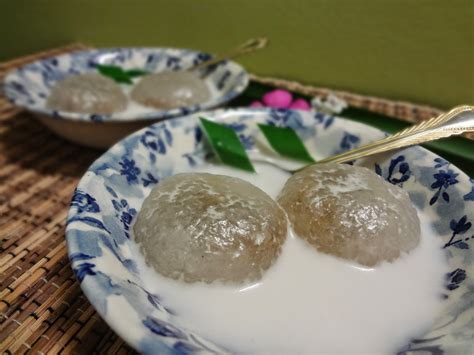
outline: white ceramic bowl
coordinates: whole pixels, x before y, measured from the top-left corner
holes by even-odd
[[[143,353],[170,353],[174,354],[224,352],[219,347],[175,323],[172,315],[161,301],[159,293],[153,293],[136,266],[136,259],[142,256],[134,254],[130,246],[130,228],[144,200],[154,185],[164,178],[179,172],[197,170],[205,161],[209,151],[204,144],[198,122],[199,115],[195,114],[183,118],[157,123],[131,135],[115,145],[92,165],[81,180],[73,197],[68,217],[66,234],[69,256],[74,270],[83,290],[92,304],[109,325],[134,348]],[[412,201],[420,211],[429,216],[434,238],[442,241],[450,272],[444,275],[445,287],[440,292],[444,306],[431,330],[401,347],[400,354],[412,353],[451,354],[472,353],[474,307],[473,302],[474,278],[473,229],[474,215],[474,185],[467,175],[448,162],[425,149],[416,146],[378,156],[362,162],[390,183],[399,185],[408,192]],[[362,124],[318,113],[263,109],[239,109],[207,112],[204,116],[230,125],[236,130],[248,150],[255,149],[253,138],[257,123],[269,123],[293,128],[300,134],[308,148],[317,159],[384,137],[383,132]]]
[[[206,69],[210,72],[204,79],[211,90],[211,99],[201,104],[168,110],[159,110],[153,109],[137,112],[126,111],[107,115],[75,113],[51,110],[45,107],[46,101],[51,89],[57,81],[67,76],[89,72],[97,72],[96,64],[121,66],[124,70],[133,69],[141,69],[153,73],[169,70],[181,70],[211,58],[210,54],[184,49],[160,48],[120,48],[116,49],[103,49],[75,52],[37,61],[9,73],[4,79],[4,91],[8,99],[16,105],[34,113],[40,121],[59,135],[69,140],[83,145],[100,148],[107,148],[124,136],[155,121],[184,115],[222,105],[241,93],[248,84],[248,74],[237,62],[225,61]]]

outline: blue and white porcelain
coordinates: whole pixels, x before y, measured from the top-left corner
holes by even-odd
[[[45,105],[51,89],[57,81],[67,76],[93,71],[97,73],[96,64],[120,66],[124,69],[141,69],[154,73],[166,70],[182,70],[212,58],[206,53],[185,49],[163,48],[116,48],[82,51],[71,53],[36,61],[9,73],[4,79],[4,92],[8,99],[16,105],[36,114],[42,122],[58,134],[70,140],[83,144],[96,147],[108,147],[119,139],[135,130],[160,119],[166,119],[216,107],[224,104],[239,95],[248,85],[248,73],[238,64],[231,61],[224,61],[208,68],[208,75],[204,78],[211,90],[211,98],[205,103],[169,110],[152,109],[138,113],[127,111],[104,115],[57,111],[46,108]]]
[[[150,292],[143,280],[131,250],[130,229],[145,197],[159,180],[176,173],[196,169],[209,158],[210,153],[203,141],[203,134],[198,125],[199,115],[223,122],[234,128],[249,151],[255,148],[253,139],[257,123],[266,123],[293,128],[299,133],[314,156],[320,158],[364,144],[384,136],[383,132],[365,125],[315,112],[263,109],[237,109],[216,111],[190,115],[182,118],[160,122],[136,132],[115,145],[91,166],[80,182],[73,196],[67,222],[66,234],[69,256],[75,273],[83,290],[92,304],[109,325],[134,348],[144,353],[166,353],[173,354],[226,352],[209,341],[174,324],[170,312],[161,301],[160,294]],[[446,281],[442,296],[445,304],[434,325],[424,336],[413,340],[401,349],[399,353],[459,354],[472,352],[474,333],[474,204],[474,181],[452,164],[427,150],[417,146],[356,162],[371,168],[390,183],[399,185],[408,192],[413,203],[431,217],[434,238],[441,238],[450,272],[443,276]]]

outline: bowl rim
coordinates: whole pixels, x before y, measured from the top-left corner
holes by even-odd
[[[230,65],[240,72],[242,76],[241,81],[235,85],[231,91],[225,95],[219,95],[213,100],[204,103],[181,107],[168,110],[152,111],[140,114],[133,117],[128,116],[126,117],[117,118],[114,113],[110,114],[93,114],[54,110],[22,102],[18,104],[6,88],[13,81],[21,81],[19,73],[31,66],[41,62],[54,59],[86,54],[103,53],[126,50],[138,51],[145,50],[156,50],[185,52],[199,54],[211,54],[203,51],[187,48],[165,47],[102,47],[86,50],[80,50],[69,53],[51,56],[33,61],[18,68],[11,70],[6,74],[1,83],[3,89],[4,95],[9,102],[18,107],[29,111],[35,114],[38,114],[55,119],[63,119],[69,121],[77,121],[93,123],[125,123],[173,118],[190,114],[200,111],[206,111],[212,109],[229,101],[241,94],[247,87],[250,81],[249,74],[245,68],[237,62],[230,60],[225,60],[226,65]]]

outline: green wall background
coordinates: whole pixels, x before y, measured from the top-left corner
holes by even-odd
[[[272,43],[263,51],[238,59],[250,71],[260,75],[282,77],[316,85],[429,104],[445,108],[463,103],[474,104],[474,1],[470,0],[279,0],[157,0],[153,1],[103,0],[0,0],[0,61],[75,41],[80,41],[95,46],[170,46],[194,48],[212,52],[221,51],[252,37],[266,35]]]

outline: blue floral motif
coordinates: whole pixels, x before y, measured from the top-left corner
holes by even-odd
[[[186,133],[193,136],[194,140],[194,147],[195,147],[194,151],[182,154],[182,157],[186,159],[190,167],[194,167],[198,165],[198,163],[203,161],[208,161],[214,157],[214,152],[211,150],[207,150],[204,145],[201,144],[203,140],[203,132],[199,125],[195,125],[197,126],[185,129]]]
[[[474,201],[474,179],[471,178],[470,180],[471,186],[472,184],[471,190],[472,191],[468,193],[463,196],[463,200],[466,201]]]
[[[106,117],[106,115],[92,114],[90,116],[90,120],[93,122],[103,122],[105,117]]]
[[[198,53],[193,60],[193,66],[195,66],[199,64],[207,61],[211,59],[212,57],[210,54],[206,53]]]
[[[203,134],[202,129],[198,126],[197,125],[194,129],[194,134],[195,146],[197,146],[202,140]]]
[[[166,152],[166,146],[163,140],[159,138],[157,138],[156,134],[152,131],[147,131],[145,133],[140,140],[144,146],[148,148],[161,154],[165,154]]]
[[[243,145],[246,150],[248,150],[254,147],[255,143],[251,135],[247,135],[243,133],[247,130],[247,125],[241,122],[239,123],[226,124],[227,127],[231,128],[235,131]]]
[[[383,172],[381,166],[375,162],[375,171],[379,176],[386,178],[384,179],[394,185],[403,186],[403,183],[408,180],[411,174],[410,170],[409,165],[405,160],[405,155],[401,155],[391,160],[388,171],[388,175],[385,177],[383,176]]]
[[[255,144],[253,138],[249,135],[239,134],[240,141],[241,141],[243,145],[246,150],[250,150]]]
[[[147,172],[145,177],[142,177],[143,186],[146,187],[150,185],[154,185],[158,183],[158,179],[153,176],[154,175],[149,172]]]
[[[239,133],[243,132],[247,129],[247,125],[245,123],[239,122],[234,122],[236,123],[226,124],[226,126],[232,129],[236,132]]]
[[[418,352],[421,354],[434,355],[444,355],[444,352],[439,345],[435,345],[417,346],[412,346],[412,344],[410,344],[404,350],[397,352],[397,355],[407,355],[412,354]]]
[[[437,169],[442,168],[440,167],[446,166],[450,164],[449,162],[442,158],[438,157],[439,158],[435,158],[434,161],[436,163],[434,167]]]
[[[106,190],[110,193],[113,197],[118,198],[118,196],[114,189],[111,187],[107,185],[105,185]]]
[[[152,53],[153,54],[149,54],[146,59],[146,63],[149,64],[155,62],[157,57],[156,54]]]
[[[166,55],[163,53],[156,52],[152,52],[145,55],[145,58],[144,69],[154,72],[157,68],[159,63],[166,59]]]
[[[173,337],[183,339],[187,338],[185,334],[180,330],[167,322],[158,319],[154,317],[148,316],[144,321],[143,319],[143,324],[151,331],[156,334],[161,335],[167,337]]]
[[[194,354],[197,352],[201,351],[201,347],[191,344],[189,342],[177,341],[173,347],[173,350],[175,350],[177,354],[182,355],[187,355]]]
[[[451,220],[450,225],[450,229],[452,230],[452,234],[449,242],[445,244],[444,248],[448,247],[453,246],[460,249],[469,249],[469,245],[466,243],[470,238],[465,238],[464,241],[462,239],[454,240],[457,235],[462,235],[466,233],[471,227],[472,223],[467,221],[467,217],[465,214],[459,221]],[[474,238],[474,235],[472,238],[470,239]]]
[[[88,212],[95,213],[100,212],[100,209],[95,198],[94,198],[90,195],[77,189],[76,189],[74,193],[72,198],[71,205],[77,208],[77,212],[79,213]]]
[[[124,198],[120,200],[112,200],[112,203],[116,211],[116,215],[123,224],[125,236],[130,239],[130,228],[133,218],[136,216],[137,212],[135,209],[130,207],[128,203]]]
[[[86,275],[96,275],[96,272],[92,269],[96,266],[90,262],[86,262],[74,267],[73,268],[73,269],[79,282],[82,282]],[[96,257],[81,253],[75,253],[70,255],[70,259],[72,264],[74,265],[74,263],[81,261],[94,259]]]
[[[105,231],[110,234],[110,232],[104,224],[99,219],[92,217],[88,216],[84,216],[76,215],[68,219],[67,222],[69,224],[73,222],[79,222],[99,229]]]
[[[192,106],[179,108],[180,114],[179,112],[179,116],[186,116],[192,113],[200,110],[200,106],[199,105],[196,105]]]
[[[190,167],[192,167],[196,166],[196,162],[195,158],[194,158],[192,153],[186,153],[182,155],[182,156],[186,158]]]
[[[158,130],[148,130],[144,133],[140,139],[140,142],[146,147],[152,151],[162,155],[166,154],[167,150],[167,147],[171,147],[173,143],[173,138],[170,130],[164,125],[162,129]]]
[[[440,169],[437,173],[433,175],[435,182],[432,183],[431,188],[434,189],[438,189],[430,200],[428,204],[433,205],[437,201],[440,195],[441,195],[444,201],[449,202],[450,200],[449,195],[446,191],[448,187],[455,184],[459,182],[456,178],[459,174],[454,172],[451,168],[446,170]]]
[[[128,183],[130,184],[134,184],[138,183],[138,177],[141,171],[136,165],[135,161],[132,159],[122,158],[124,159],[118,163],[122,167],[120,171],[120,174],[126,177]]]
[[[47,87],[50,87],[56,82],[63,79],[66,76],[62,72],[58,70],[57,65],[58,67],[58,63],[57,59],[53,58],[51,59],[47,59],[42,61],[41,64],[42,68],[41,69],[41,73],[43,81]]]
[[[88,255],[84,253],[74,253],[69,256],[71,263],[73,263],[77,261],[88,260],[95,258],[93,257],[95,256]]]
[[[174,311],[173,313],[170,309],[164,307],[161,303],[161,301],[158,295],[151,293],[148,291],[142,286],[130,280],[127,280],[128,283],[142,290],[146,295],[146,297],[148,301],[155,309],[160,310],[165,310],[170,314],[174,315]]]
[[[31,97],[29,92],[24,86],[24,85],[16,81],[12,81],[8,84],[10,84],[11,89],[16,91],[19,95],[24,95],[28,97],[29,98]]]
[[[269,109],[269,117],[266,121],[267,124],[282,127],[289,127],[295,130],[301,130],[305,128],[301,115],[297,112],[292,110],[284,109]]]
[[[210,75],[214,73],[215,71],[217,74],[217,69],[221,67],[226,67],[229,62],[228,60],[226,60],[213,64],[209,65],[202,69],[202,75],[205,77]]]
[[[458,268],[453,271],[447,274],[446,277],[447,282],[446,288],[450,291],[452,291],[458,288],[459,288],[460,284],[466,279],[466,271],[462,269]]]
[[[199,152],[197,151],[193,153],[185,153],[181,156],[185,158],[186,158],[187,162],[190,167],[194,167],[198,165],[198,162],[206,161],[210,161],[215,158],[215,153],[211,151],[203,152]]]
[[[76,268],[75,266],[74,271],[79,282],[81,283],[87,275],[93,276],[97,274],[96,273],[93,269],[96,265],[94,264],[86,262],[79,264]]]
[[[228,80],[231,76],[231,72],[228,70],[227,69],[218,81],[217,80],[217,85],[216,85],[219,90],[223,90]]]
[[[323,124],[323,128],[326,129],[330,127],[332,125],[334,121],[334,117],[333,116],[329,116],[321,112],[316,112],[314,116],[315,120],[320,124]]]
[[[150,293],[145,290],[144,290],[147,294],[147,298],[151,305],[152,304],[155,308],[160,309],[162,307],[159,300],[158,296],[155,295]]]
[[[359,145],[360,141],[360,138],[356,135],[352,134],[348,132],[344,132],[344,134],[339,145],[340,151],[347,151],[355,148]]]
[[[90,58],[92,59],[87,60],[87,66],[90,68],[96,68],[98,63],[96,63],[94,59]]]
[[[176,56],[169,56],[166,62],[166,66],[169,68],[173,70],[179,70],[182,68],[181,65],[181,58]]]

